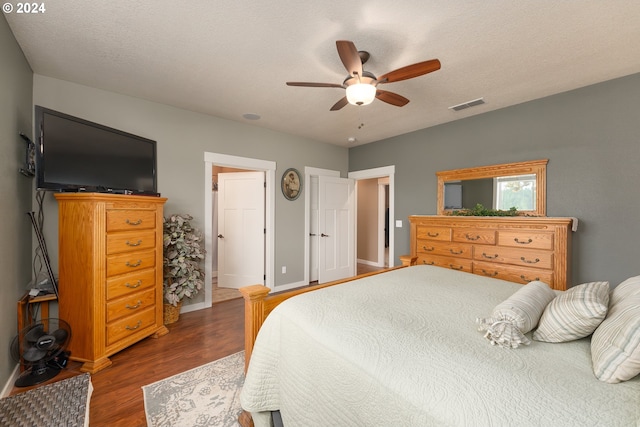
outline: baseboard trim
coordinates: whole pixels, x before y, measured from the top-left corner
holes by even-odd
[[[382,264],[378,262],[367,260],[361,259],[357,259],[357,263],[375,267],[384,267],[384,266],[383,262]]]
[[[0,398],[8,397],[10,394],[14,386],[15,382],[18,378],[20,375],[19,364],[16,364],[13,370],[11,375],[5,384],[3,388],[2,393],[0,396]]]

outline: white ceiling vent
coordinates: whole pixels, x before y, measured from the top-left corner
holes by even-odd
[[[480,105],[485,103],[484,99],[483,98],[480,98],[473,100],[463,103],[449,107],[449,109],[454,111],[458,111],[475,106]]]

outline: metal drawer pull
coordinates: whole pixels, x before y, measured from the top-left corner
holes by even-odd
[[[428,262],[425,260],[424,260],[421,262],[425,265],[434,265],[434,261]]]
[[[466,239],[471,241],[475,241],[480,239],[480,235],[472,236],[467,233],[468,234],[465,234]]]
[[[459,255],[465,252],[463,251],[465,250],[455,251],[452,249],[449,250],[451,254],[455,255]]]
[[[521,257],[521,260],[526,263],[530,264],[534,264],[539,262],[541,261],[537,258],[534,260],[528,260],[524,258],[526,257]]]
[[[135,226],[140,225],[142,223],[142,219],[139,219],[135,221],[132,221],[128,219],[126,219],[126,223],[130,225]]]
[[[141,320],[139,320],[136,325],[132,327],[128,325],[125,328],[128,330],[134,330],[138,329],[141,325]]]
[[[439,233],[435,233],[427,232],[427,235],[430,237],[438,237],[440,233],[438,232]]]
[[[487,254],[483,252],[482,255],[484,258],[493,260],[494,259],[498,258],[499,256],[499,254],[496,254],[492,256],[491,255],[487,255]]]
[[[529,244],[533,242],[534,241],[530,238],[526,240],[528,241],[520,241],[518,238],[514,238],[514,241],[519,244]]]
[[[436,248],[433,247],[430,247],[428,248],[424,245],[422,246],[423,250],[428,251],[432,251]]]
[[[143,261],[139,259],[136,263],[132,264],[128,261],[126,262],[126,266],[134,268],[140,266],[142,262]]]
[[[329,235],[323,233],[322,232],[320,236],[323,237],[329,237]]]
[[[498,271],[494,271],[493,273],[487,271],[483,269],[482,270],[483,274],[490,277],[494,277],[498,275]]]
[[[527,282],[536,281],[540,281],[540,279],[541,278],[537,277],[533,279],[529,279],[524,276],[525,275],[520,275],[520,278],[525,281]]]
[[[127,240],[126,243],[126,245],[134,247],[139,246],[142,242],[142,240],[138,240],[137,243],[131,243],[131,242]]]
[[[126,284],[125,282],[125,286],[129,288],[133,289],[137,288],[141,286],[141,280],[138,280],[138,282],[134,284],[133,285],[127,282]]]
[[[451,269],[458,270],[463,270],[464,267],[462,266],[454,266],[453,264],[449,264],[449,266]]]
[[[131,309],[136,309],[140,307],[142,303],[141,300],[138,300],[136,304],[137,305],[132,306],[128,304],[127,303],[126,308]]]

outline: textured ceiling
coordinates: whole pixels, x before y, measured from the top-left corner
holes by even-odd
[[[640,72],[640,0],[483,0],[403,0],[392,3],[376,0],[358,2],[283,0],[196,0],[183,2],[162,0],[123,0],[97,1],[57,0],[45,3],[46,12],[38,14],[4,14],[35,73],[347,147],[359,145],[622,76]],[[344,95],[343,89],[288,87],[285,81],[303,81],[341,84],[347,74],[337,54],[335,40],[352,40],[358,48],[372,54],[364,68],[378,76],[400,67],[434,58],[441,60],[441,70],[406,81],[385,84],[383,88],[411,99],[405,107],[396,107],[377,100],[365,107],[347,106],[333,113],[328,109]],[[486,104],[455,112],[447,107],[483,97]],[[247,112],[262,116],[254,122],[242,117]]]

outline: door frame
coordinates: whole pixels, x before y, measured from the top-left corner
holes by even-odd
[[[352,178],[356,181],[364,179],[377,178],[388,178],[389,194],[389,253],[388,268],[395,266],[394,238],[395,220],[395,208],[394,185],[395,165],[381,167],[351,172],[348,173],[348,178]],[[309,272],[309,233],[310,211],[310,198],[309,191],[305,191],[305,233],[304,256],[304,283],[308,284],[310,275]],[[340,171],[310,167],[305,167],[305,182],[309,183],[312,175],[340,176]],[[356,222],[357,220],[357,184],[355,197],[356,203]],[[356,232],[354,245],[357,245],[357,230]]]
[[[276,162],[272,161],[208,152],[204,152],[204,159],[205,166],[204,175],[204,214],[205,230],[204,234],[205,240],[205,283],[204,290],[205,298],[204,302],[186,306],[184,312],[212,307],[212,289],[211,282],[213,271],[212,251],[213,247],[213,239],[218,237],[212,235],[213,227],[212,197],[213,185],[213,166],[219,166],[258,171],[264,171],[266,183],[265,206],[265,224],[266,228],[265,245],[265,285],[273,290],[274,270],[275,238],[274,234],[275,226],[275,180]]]
[[[376,178],[388,178],[389,204],[389,252],[388,267],[390,268],[395,265],[395,241],[394,237],[395,233],[395,206],[394,185],[395,165],[392,165],[376,168],[350,172],[349,171],[348,176],[356,181],[356,202],[357,200],[357,181],[360,180]],[[356,213],[358,208],[357,203],[356,204]],[[384,238],[382,241],[384,247]]]

